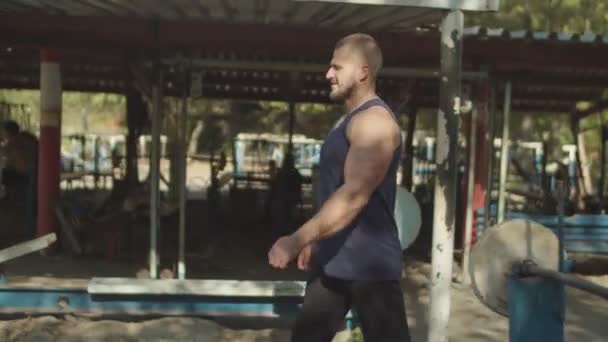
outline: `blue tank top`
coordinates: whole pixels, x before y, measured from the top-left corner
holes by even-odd
[[[394,219],[394,210],[396,191],[396,175],[401,155],[401,142],[393,155],[390,166],[384,179],[371,196],[367,204],[353,221],[346,227],[335,235],[314,244],[314,258],[316,266],[321,268],[325,274],[337,278],[351,280],[395,280],[401,278],[402,262],[402,252],[398,236],[396,223]],[[330,131],[323,144],[320,155],[319,186],[319,200],[321,206],[344,182],[344,169],[349,143],[346,132],[349,122],[359,113],[373,106],[381,106],[394,115],[385,102],[377,97],[366,102],[345,116],[343,120]]]

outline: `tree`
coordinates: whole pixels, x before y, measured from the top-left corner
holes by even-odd
[[[489,27],[498,27],[513,30],[523,29],[536,31],[582,33],[592,32],[599,33],[608,31],[608,0],[602,0],[502,0],[499,11],[495,13],[471,14],[466,17],[467,26],[479,25]]]

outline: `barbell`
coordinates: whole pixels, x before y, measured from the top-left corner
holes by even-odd
[[[577,288],[604,298],[608,300],[608,289],[576,276],[560,272],[560,253],[566,253],[561,250],[558,236],[554,231],[539,224],[525,219],[516,219],[499,224],[486,229],[471,251],[469,267],[472,287],[475,294],[487,307],[504,316],[509,316],[509,281],[515,279],[531,283],[546,280],[556,281],[560,284]]]

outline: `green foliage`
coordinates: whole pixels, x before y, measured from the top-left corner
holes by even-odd
[[[89,131],[99,133],[121,133],[125,131],[125,100],[124,96],[114,94],[96,93],[64,92],[62,100],[62,134],[81,133]],[[37,132],[39,126],[40,110],[40,92],[37,90],[0,90],[0,102],[5,102],[24,105],[29,122],[29,130],[33,132]]]
[[[492,27],[499,27],[516,30],[523,29],[539,31],[580,33],[587,32],[603,33],[608,31],[608,0],[501,0],[499,13],[470,14],[465,17],[467,26],[478,25]]]

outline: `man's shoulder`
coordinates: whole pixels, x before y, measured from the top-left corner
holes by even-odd
[[[383,136],[391,137],[400,131],[397,121],[390,110],[383,106],[378,105],[376,106],[372,106],[363,110],[350,121],[347,129],[349,135],[354,134],[354,135],[368,133],[374,133]]]

